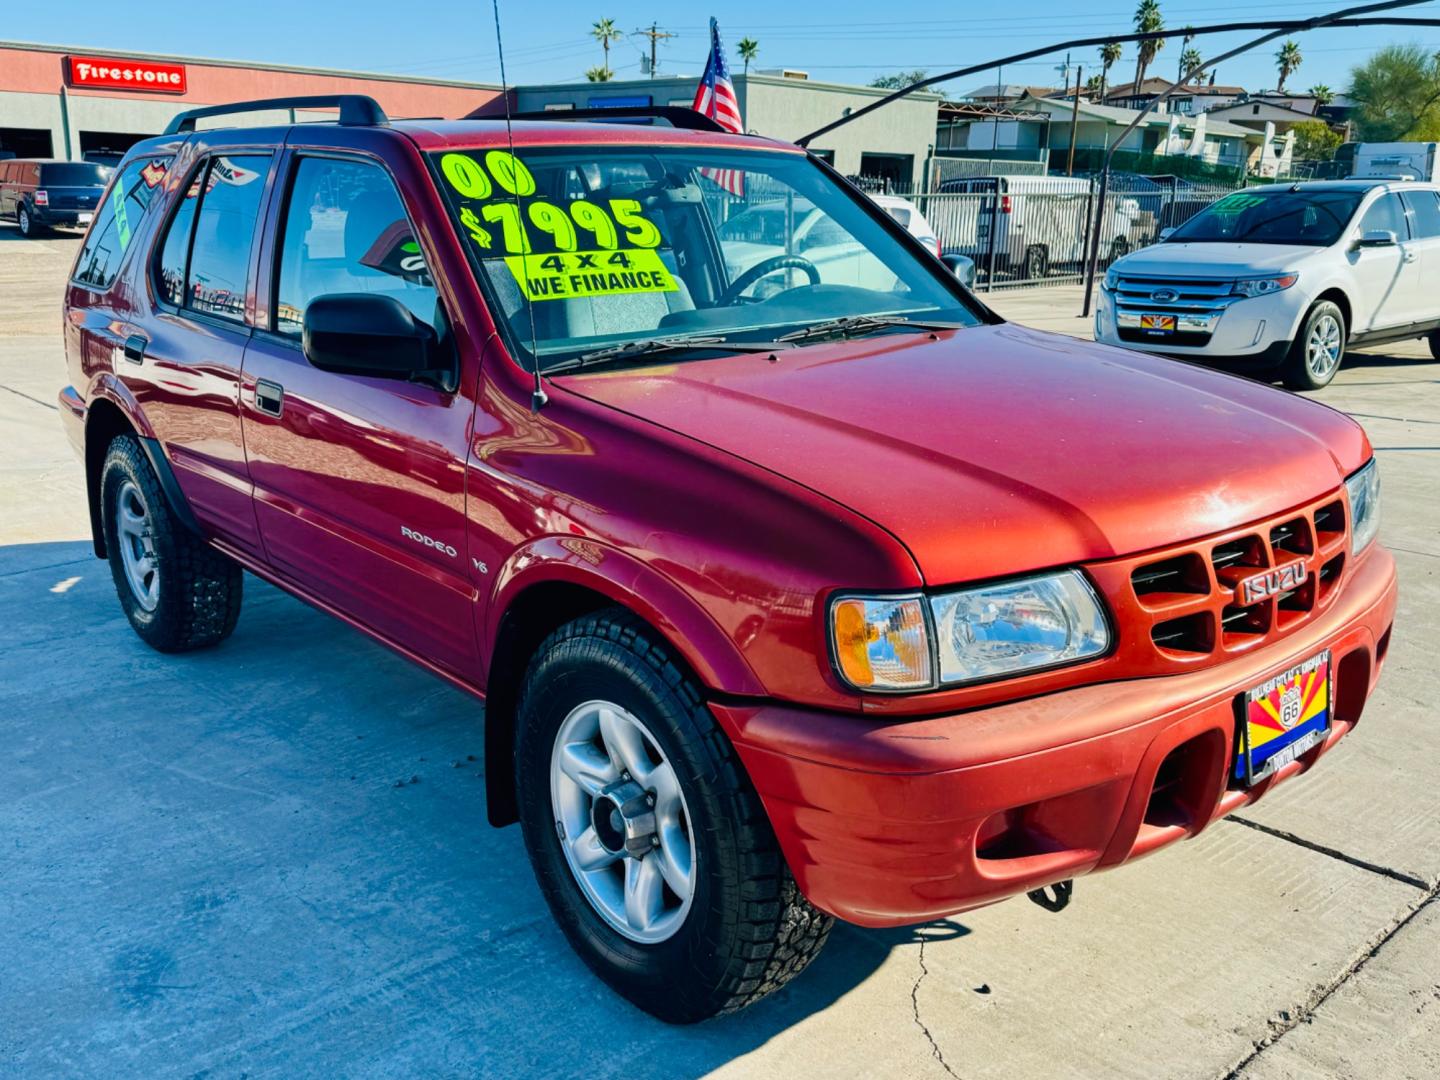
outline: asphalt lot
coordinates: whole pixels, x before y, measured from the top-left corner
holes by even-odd
[[[1280,788],[1257,808],[1120,872],[1078,881],[1073,906],[1056,916],[1020,900],[917,928],[887,933],[840,927],[814,968],[787,990],[741,1015],[686,1029],[668,1028],[629,1007],[590,976],[549,921],[515,831],[484,824],[482,708],[364,638],[251,577],[237,634],[220,649],[174,659],[148,651],[123,622],[106,566],[90,557],[81,471],[60,431],[53,397],[64,380],[58,300],[76,240],[23,241],[0,224],[0,909],[0,1074],[26,1076],[296,1076],[445,1075],[643,1077],[847,1076],[1430,1077],[1440,1074],[1440,676],[1440,368],[1418,344],[1358,357],[1319,398],[1365,423],[1384,469],[1384,538],[1401,564],[1402,603],[1385,676],[1357,731],[1314,772]],[[996,308],[1049,329],[1083,334],[1076,288],[993,295]]]

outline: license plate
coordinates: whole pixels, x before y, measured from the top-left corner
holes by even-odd
[[[1324,741],[1329,728],[1331,693],[1331,655],[1327,650],[1302,662],[1246,692],[1240,702],[1241,721],[1234,773],[1235,779],[1248,786],[1263,780]]]
[[[1155,332],[1174,332],[1176,328],[1176,319],[1175,315],[1151,314],[1142,314],[1140,318],[1140,329]]]
[[[93,213],[86,212],[78,214],[78,224],[86,225],[91,223],[93,219]]]

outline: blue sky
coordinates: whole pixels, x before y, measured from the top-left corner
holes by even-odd
[[[315,5],[293,0],[250,0],[234,5],[148,5],[117,19],[113,0],[66,0],[62,3],[12,5],[0,34],[5,38],[97,48],[113,48],[498,82],[494,25],[488,0],[400,4],[363,0]],[[829,0],[822,6],[734,0],[723,9],[721,27],[735,67],[734,43],[747,34],[760,42],[759,67],[797,67],[828,81],[863,83],[881,73],[919,68],[940,72],[1058,40],[1128,28],[1134,0],[1030,0],[1013,8],[970,2]],[[656,21],[677,36],[661,45],[662,70],[697,75],[705,57],[707,8],[680,9],[625,0],[553,1],[545,4],[499,0],[508,69],[511,82],[573,81],[601,61],[601,49],[587,34],[595,19],[608,15],[627,33]],[[1349,70],[1376,48],[1393,41],[1413,40],[1440,51],[1439,27],[1431,29],[1372,29],[1316,31],[1299,37],[1305,63],[1289,82],[1293,89],[1323,82],[1338,90],[1347,85]],[[1307,17],[1339,6],[1346,0],[1160,0],[1169,26],[1269,17]],[[1275,85],[1274,45],[1220,66],[1218,81],[1260,89]],[[1058,86],[1055,57],[1005,69],[1004,81]],[[643,38],[629,36],[611,49],[618,77],[638,77]],[[1234,36],[1216,36],[1196,43],[1208,56],[1242,40]],[[1162,73],[1174,72],[1180,48],[1172,41],[1155,64]],[[1111,80],[1134,76],[1134,50],[1128,49]],[[1440,1],[1400,13],[1440,18]],[[994,76],[964,79],[947,89],[960,94]],[[1073,55],[1091,73],[1099,67],[1093,49]]]

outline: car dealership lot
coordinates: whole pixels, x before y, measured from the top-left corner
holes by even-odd
[[[168,659],[146,649],[124,624],[105,565],[89,557],[81,471],[61,433],[53,396],[65,377],[58,329],[60,288],[77,240],[68,236],[26,243],[0,225],[0,759],[7,763],[0,812],[0,1072],[39,1075],[591,1074],[596,1076],[1073,1075],[1196,1076],[1433,1075],[1440,1070],[1440,808],[1437,650],[1440,622],[1440,368],[1417,343],[1356,357],[1319,398],[1365,423],[1384,469],[1384,539],[1400,562],[1402,601],[1386,674],[1357,731],[1313,773],[1281,787],[1261,805],[1120,873],[1080,880],[1072,907],[1056,916],[1020,900],[902,932],[840,928],[812,970],[780,995],[737,1016],[687,1029],[666,1028],[613,996],[569,951],[535,888],[517,830],[491,831],[484,822],[481,707],[357,634],[252,578],[237,634],[216,651]],[[988,296],[1001,312],[1046,328],[1084,334],[1076,288]]]

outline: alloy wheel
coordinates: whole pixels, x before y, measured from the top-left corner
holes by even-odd
[[[1316,382],[1328,381],[1340,364],[1343,348],[1342,330],[1338,318],[1327,312],[1319,317],[1311,327],[1306,340],[1306,366]]]
[[[155,552],[152,519],[139,487],[128,479],[120,488],[116,502],[116,529],[125,576],[135,600],[146,612],[153,612],[158,605],[160,581],[158,563]]]
[[[551,754],[550,787],[556,833],[572,874],[591,907],[618,933],[637,943],[654,944],[667,940],[682,927],[694,897],[696,878],[696,848],[690,815],[676,775],[653,736],[633,714],[611,701],[591,700],[576,706],[560,724]]]

